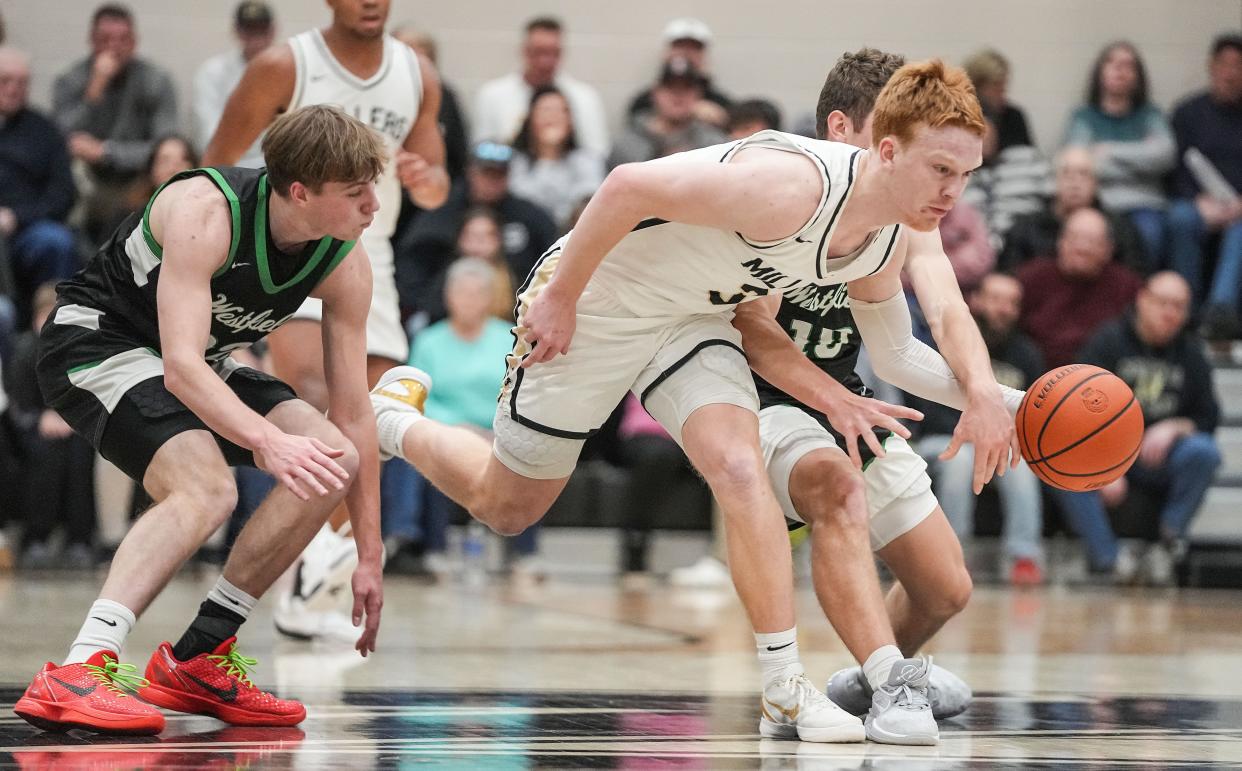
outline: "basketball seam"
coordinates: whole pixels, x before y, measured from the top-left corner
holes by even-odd
[[[1133,395],[1124,407],[1106,421],[1084,436],[1055,452],[1030,461],[1031,464],[1042,463],[1048,465],[1049,469],[1061,473],[1052,467],[1049,461],[1079,446],[1102,431],[1125,415],[1135,403],[1135,398]]]
[[[1041,426],[1035,442],[1035,448],[1043,458],[1042,439],[1047,429],[1056,413],[1060,408],[1071,396],[1075,395],[1082,386],[1091,380],[1111,373],[1101,370],[1088,375],[1068,389],[1067,393],[1057,402],[1047,414]]]
[[[1045,473],[1053,473],[1059,476],[1074,478],[1079,478],[1088,477],[1106,474],[1119,468],[1126,466],[1131,463],[1141,449],[1141,444],[1129,455],[1122,461],[1117,464],[1106,469],[1090,473],[1083,473],[1061,472],[1051,468],[1045,469]]]

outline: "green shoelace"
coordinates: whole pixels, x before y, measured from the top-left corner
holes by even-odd
[[[119,696],[124,697],[149,685],[149,680],[137,674],[136,666],[128,664],[120,664],[117,660],[110,658],[104,658],[104,665],[100,666],[88,664],[83,664],[90,674]]]
[[[207,657],[216,665],[224,669],[226,673],[236,678],[245,685],[253,687],[253,684],[249,677],[250,671],[258,664],[257,659],[250,658],[240,655],[235,644],[230,647],[228,654],[212,654]]]

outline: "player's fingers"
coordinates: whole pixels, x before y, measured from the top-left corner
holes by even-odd
[[[314,437],[310,437],[311,442],[314,447],[322,453],[330,458],[337,458],[344,455],[344,450],[336,449],[331,447]]]
[[[349,479],[349,473],[334,460],[321,452],[317,452],[316,454],[312,455],[312,459],[318,468],[324,469],[334,477],[330,480],[340,490],[342,486],[339,481]]]
[[[843,436],[846,446],[848,455],[853,466],[857,469],[861,470],[862,466],[861,454],[858,448],[856,436]]]
[[[311,490],[321,496],[327,495],[328,491],[309,469],[298,465],[293,472],[299,480]]]
[[[1010,446],[1010,464],[1011,468],[1016,468],[1021,460],[1021,449],[1016,430],[1011,437]]]
[[[303,490],[293,475],[287,472],[279,476],[282,483],[296,496],[303,501],[309,501],[310,497],[308,493]]]
[[[886,428],[904,439],[910,439],[911,433],[909,429],[893,418],[889,418],[882,422],[882,427]]]
[[[365,598],[363,594],[355,591],[353,606],[351,614],[352,624],[356,627],[361,626],[363,618],[364,606]]]
[[[956,456],[961,446],[962,442],[959,434],[956,431],[952,436],[948,447],[938,456],[941,461],[946,461]]]
[[[919,421],[923,420],[923,414],[918,410],[902,405],[896,405],[885,402],[881,402],[883,411],[897,419],[905,419]]]
[[[344,489],[344,484],[335,467],[339,468],[335,462],[316,452],[309,460],[307,467],[314,476],[325,485],[338,490]]]
[[[880,458],[886,457],[883,446],[873,431],[868,430],[861,435],[875,457]]]

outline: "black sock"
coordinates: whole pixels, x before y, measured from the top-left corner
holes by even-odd
[[[173,648],[173,654],[180,661],[187,661],[197,655],[214,651],[223,641],[235,635],[245,619],[242,615],[207,598],[202,602],[197,616]]]

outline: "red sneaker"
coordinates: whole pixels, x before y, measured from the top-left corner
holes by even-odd
[[[161,644],[148,663],[146,670],[148,684],[138,693],[146,700],[161,707],[185,713],[210,715],[233,725],[266,726],[287,726],[299,724],[306,716],[305,706],[296,701],[280,699],[254,686],[248,676],[250,668],[256,665],[256,660],[241,656],[236,650],[236,638],[232,637],[223,642],[213,653],[200,654],[185,662],[177,661],[168,642]]]
[[[1010,574],[1010,583],[1015,586],[1036,586],[1042,584],[1044,580],[1044,574],[1037,561],[1030,558],[1018,558],[1012,563]]]
[[[76,728],[100,733],[134,735],[158,734],[165,726],[165,719],[158,710],[127,692],[140,688],[144,683],[136,674],[135,666],[119,664],[115,655],[108,651],[99,651],[85,662],[58,666],[50,662],[38,673],[14,708],[15,713],[37,727],[51,731],[65,731]]]

